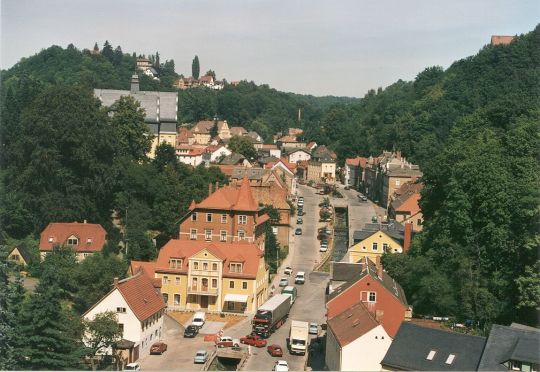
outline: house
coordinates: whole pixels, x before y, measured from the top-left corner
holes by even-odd
[[[306,143],[302,142],[298,142],[295,136],[286,135],[278,139],[277,138],[276,145],[283,151],[287,149],[291,149],[304,148],[306,147]]]
[[[484,337],[475,336],[423,327],[407,322],[403,322],[381,363],[384,370],[395,371],[409,370],[414,371],[473,371],[477,370],[486,340]]]
[[[214,77],[211,75],[204,75],[206,76],[201,76],[199,79],[199,84],[206,87],[212,87],[214,84]]]
[[[324,145],[320,145],[315,148],[312,153],[312,157],[314,160],[321,161],[325,159],[331,160],[335,161],[337,158],[337,156],[335,152],[329,149]]]
[[[388,214],[389,218],[394,219],[398,222],[403,223],[412,223],[414,231],[421,231],[423,226],[423,217],[419,202],[421,197],[420,193],[423,188],[423,184],[415,182],[407,182],[394,192],[394,194],[391,199],[388,210]]]
[[[159,290],[160,290],[162,282],[161,280],[156,278],[155,273],[156,266],[156,262],[151,262],[131,260],[130,263],[127,274],[128,276],[132,276],[136,275],[139,271],[142,271],[144,275],[151,279],[153,286]]]
[[[249,131],[245,136],[252,138],[255,142],[256,143],[262,143],[263,139],[256,131]],[[262,148],[262,147],[263,146],[259,147]]]
[[[492,46],[499,45],[508,45],[516,38],[515,36],[499,35],[492,35],[491,38],[491,44]]]
[[[68,246],[73,248],[76,253],[77,259],[80,263],[85,258],[95,253],[101,252],[106,243],[106,232],[100,224],[87,223],[86,220],[82,223],[75,222],[71,223],[49,223],[45,229],[41,232],[39,247],[41,259],[44,259],[47,254],[53,250],[55,246]]]
[[[344,184],[347,186],[351,186],[357,189],[364,181],[365,174],[364,172],[366,165],[368,159],[364,157],[358,157],[354,158],[347,158],[345,161],[345,165]]]
[[[196,123],[192,130],[193,135],[195,139],[195,143],[202,145],[208,145],[210,142],[212,134],[211,133],[216,126],[216,122],[212,120],[204,120]]]
[[[24,242],[20,244],[15,246],[9,251],[7,259],[23,267],[28,266],[33,260],[32,256],[28,248]]]
[[[199,86],[199,84],[198,80],[193,78],[194,77],[189,77],[187,78],[180,78],[175,81],[173,85],[177,88],[183,90]]]
[[[306,150],[310,152],[314,152],[312,151],[317,147],[317,143],[315,142],[308,142],[306,146]]]
[[[306,161],[311,159],[311,155],[307,150],[303,149],[295,149],[293,150],[287,154],[287,159],[289,163],[297,163],[301,161]]]
[[[265,168],[275,172],[286,185],[288,190],[289,195],[295,195],[297,189],[295,173],[296,169],[296,165],[288,162],[286,159],[282,158],[275,162],[270,162],[265,165]]]
[[[222,145],[210,145],[204,149],[203,157],[203,161],[208,164],[209,163],[215,163],[219,161],[221,159],[231,155],[232,151],[227,148],[226,146]]]
[[[422,176],[422,172],[420,171],[418,166],[407,162],[405,158],[398,156],[382,164],[382,190],[380,202],[380,205],[387,208],[391,200],[391,197],[397,189],[407,182],[414,182]]]
[[[279,186],[279,181],[256,185],[251,185],[251,190],[257,203],[260,205],[269,205],[276,209],[278,213],[278,220],[270,220],[272,230],[277,240],[282,247],[289,246],[290,229],[291,221],[291,208],[287,201],[287,189]]]
[[[278,159],[281,157],[281,150],[274,144],[262,144],[261,149],[260,147],[257,151],[261,158],[262,157],[274,157]]]
[[[374,315],[370,312],[362,302],[359,302],[337,315],[327,320],[327,326],[325,360],[329,370],[334,371],[377,371],[381,370],[381,362],[392,342],[391,338],[380,323],[376,319]]]
[[[408,304],[403,290],[399,284],[385,272],[379,262],[374,263],[366,257],[360,263],[354,263],[332,262],[331,271],[331,279],[328,285],[326,299],[327,319],[330,319],[356,304],[360,300],[383,327],[390,337],[394,337],[403,321],[411,317],[412,309]]]
[[[225,140],[230,139],[232,136],[230,129],[226,120],[222,121],[218,121],[217,124],[217,134],[220,139]]]
[[[250,167],[252,166],[250,162],[242,155],[237,153],[231,152],[232,153],[227,156],[226,156],[219,161],[220,166],[221,165],[230,165],[239,166]]]
[[[146,75],[155,79],[156,80],[160,80],[157,78],[158,74],[157,72],[154,68],[151,61],[148,59],[144,57],[140,57],[136,59],[137,68],[140,70]]]
[[[177,140],[177,146],[190,146],[194,145],[195,141],[195,138],[192,132],[188,129],[184,127],[180,127],[178,131]]]
[[[130,345],[128,362],[136,361],[140,356],[148,354],[151,345],[162,338],[163,326],[163,321],[166,305],[163,299],[150,280],[143,272],[139,271],[135,275],[123,280],[114,279],[111,290],[87,311],[82,315],[85,320],[93,320],[97,314],[108,312],[116,313],[122,334],[122,343]]]
[[[378,223],[365,224],[364,228],[353,232],[353,246],[350,247],[347,253],[350,263],[358,262],[366,256],[374,262],[385,253],[403,253],[408,251],[413,235],[412,223],[408,223],[402,225],[392,220],[391,222],[378,224]]]
[[[540,329],[531,327],[515,323],[513,323],[509,326],[505,326],[494,324],[491,329],[480,360],[478,368],[479,371],[502,371],[506,370],[515,371],[538,371],[540,364]]]
[[[263,180],[265,175],[271,171],[258,167],[235,167],[230,178],[232,184],[236,184],[241,183],[244,178],[248,179],[251,185],[262,185]]]
[[[179,220],[179,240],[191,240],[213,242],[227,242],[232,243],[242,241],[253,243],[262,251],[264,251],[265,235],[265,223],[270,218],[263,211],[256,201],[251,190],[249,181],[246,176],[239,185],[231,185],[212,190],[212,185],[209,185],[209,196],[199,203],[192,202],[186,215]]]
[[[179,240],[173,239],[162,247],[155,265],[155,277],[161,280],[161,293],[170,310],[203,310],[211,312],[229,312],[253,314],[259,306],[266,301],[268,289],[268,272],[264,259],[264,254],[257,245],[244,240],[231,242],[196,240]]]
[[[176,154],[178,161],[188,165],[195,167],[202,163],[203,163],[203,156],[205,153],[205,149],[192,146],[176,146]]]
[[[174,148],[177,142],[176,136],[177,132],[176,128],[178,105],[178,92],[139,91],[139,79],[137,75],[133,75],[131,81],[131,90],[94,89],[94,94],[102,103],[105,107],[110,107],[123,96],[132,96],[141,106],[145,112],[145,122],[148,126],[149,130],[153,137],[151,147],[148,156],[154,159],[156,147],[162,143],[168,143]]]
[[[303,135],[303,130],[299,128],[288,128],[288,135],[291,136],[296,137],[301,135],[302,133]]]
[[[235,127],[231,127],[230,130],[231,136],[244,136],[248,134],[248,132],[245,128],[236,126]]]
[[[305,181],[310,182],[314,182],[312,183],[317,184],[322,181],[321,180],[322,168],[322,163],[314,160],[310,160],[308,161],[307,162],[307,167],[305,173]]]

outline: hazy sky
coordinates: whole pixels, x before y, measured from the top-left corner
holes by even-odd
[[[160,53],[161,60],[174,59],[177,72],[190,75],[193,56],[199,55],[202,73],[212,68],[220,79],[235,80],[247,79],[285,91],[323,95],[363,96],[370,88],[385,87],[398,79],[411,80],[427,66],[440,65],[446,68],[455,60],[474,54],[488,43],[492,34],[521,34],[532,30],[540,22],[540,1],[472,0],[425,1],[409,0],[388,1],[384,0],[305,0],[301,1],[223,0],[217,1],[191,0],[1,0],[1,68],[9,68],[22,57],[30,56],[54,44],[64,47],[71,43],[80,48],[92,48],[96,40],[100,46],[108,39],[115,48],[119,44],[125,52],[143,54]]]

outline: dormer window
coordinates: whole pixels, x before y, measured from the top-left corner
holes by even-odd
[[[67,240],[67,245],[76,246],[78,245],[79,241],[79,240],[76,236],[72,235]]]
[[[182,265],[182,259],[177,259],[171,258],[169,262],[170,268],[177,269],[181,269]]]
[[[92,242],[92,238],[88,238],[87,240],[87,244],[91,244]]]
[[[238,273],[242,273],[242,263],[231,263],[230,266],[230,272]]]
[[[49,243],[51,243],[55,240],[54,239],[53,237],[49,237],[48,240]]]

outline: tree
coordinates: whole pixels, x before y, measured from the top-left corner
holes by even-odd
[[[251,161],[257,158],[257,152],[250,138],[241,136],[233,136],[230,140],[229,145],[229,149],[233,152],[241,154]]]
[[[111,62],[113,62],[114,58],[114,51],[111,44],[106,40],[103,46],[101,53],[105,58]]]
[[[84,342],[87,348],[87,354],[90,358],[92,367],[92,371],[96,369],[95,362],[95,357],[98,352],[103,352],[112,347],[121,340],[123,333],[118,323],[118,319],[116,313],[110,311],[97,314],[92,320],[83,320],[84,330]]]
[[[93,52],[96,54],[100,53],[99,52],[99,47],[96,41],[95,44],[93,48]]]
[[[199,59],[197,55],[196,55],[193,60],[192,63],[192,75],[194,79],[198,79],[199,78],[200,70]]]
[[[84,352],[81,342],[82,328],[79,318],[70,313],[62,307],[60,300],[62,293],[59,287],[55,284],[49,283],[45,284],[40,283],[28,302],[23,307],[21,317],[21,325],[18,330],[24,339],[24,346],[19,350],[21,358],[21,368],[29,370],[35,369],[44,370],[74,370],[82,368],[80,362]]]
[[[167,143],[163,143],[156,146],[155,156],[152,162],[157,168],[160,172],[167,166],[174,167],[178,166],[178,161],[176,155],[175,149],[171,145]]]
[[[76,279],[77,267],[77,261],[76,254],[73,248],[68,246],[55,246],[52,251],[47,254],[41,265],[40,282],[43,286],[56,286],[58,294],[61,299],[66,299],[71,300],[73,295],[77,290],[77,283]]]
[[[212,76],[214,80],[216,80],[216,76],[215,71],[211,70],[208,70],[205,74],[205,76]]]
[[[113,114],[111,122],[117,144],[117,153],[121,156],[125,156],[136,161],[140,161],[146,159],[146,155],[150,150],[152,138],[147,125],[144,120],[144,111],[133,97],[126,96],[119,99],[112,108]]]

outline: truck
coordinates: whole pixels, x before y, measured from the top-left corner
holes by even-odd
[[[291,306],[291,296],[287,294],[278,294],[271,298],[259,307],[252,321],[252,333],[256,334],[264,338],[268,338],[275,330],[282,326],[288,317]]]
[[[302,321],[298,321],[292,320],[291,325],[289,339],[289,345],[290,353],[293,354],[305,355],[308,346],[309,338],[309,326],[308,322]]]
[[[293,305],[297,297],[297,288],[294,286],[288,286],[284,287],[281,293],[289,295],[291,299],[291,306]]]

